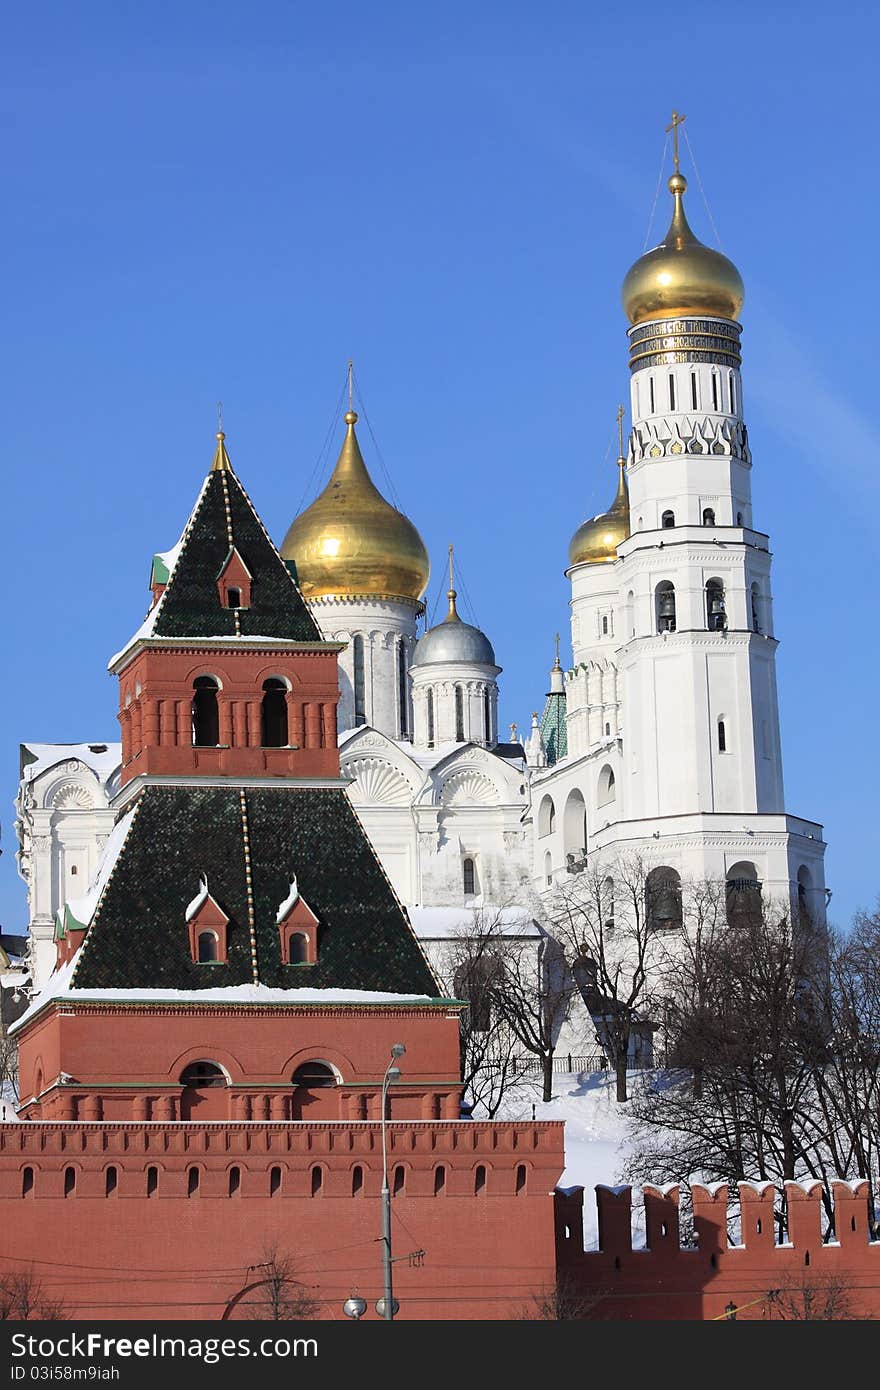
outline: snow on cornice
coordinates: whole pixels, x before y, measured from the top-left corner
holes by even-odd
[[[389,992],[332,988],[303,988],[287,989],[254,984],[187,990],[168,988],[142,988],[74,989],[71,983],[76,962],[75,958],[53,974],[22,1016],[9,1029],[10,1033],[18,1030],[51,1002],[159,1004],[306,1006],[382,1005],[387,1004],[425,1006],[447,1002],[431,996]]]

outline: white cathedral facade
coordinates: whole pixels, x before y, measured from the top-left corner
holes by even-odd
[[[768,537],[752,514],[750,453],[743,409],[739,316],[745,291],[733,263],[695,240],[684,214],[685,180],[677,170],[669,181],[674,213],[665,240],[631,267],[622,291],[629,327],[631,430],[618,462],[618,487],[612,507],[578,527],[569,550],[572,661],[565,671],[557,658],[543,710],[522,744],[498,738],[498,678],[501,672],[489,637],[458,616],[452,569],[446,619],[418,635],[430,562],[416,527],[379,494],[363,462],[350,408],[340,457],[325,490],[293,523],[281,548],[325,637],[346,644],[340,658],[339,744],[349,795],[415,928],[435,958],[453,925],[480,908],[520,909],[523,935],[538,934],[530,919],[537,900],[570,874],[636,853],[664,887],[654,909],[673,928],[687,880],[726,880],[734,893],[761,893],[822,915],[825,904],[822,826],[788,814],[784,803]],[[17,813],[20,870],[28,886],[33,972],[40,983],[52,968],[54,917],[67,897],[84,891],[114,818],[119,745],[24,745]]]

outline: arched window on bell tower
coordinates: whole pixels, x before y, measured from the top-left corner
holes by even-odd
[[[193,746],[214,747],[219,746],[219,720],[218,697],[219,682],[212,676],[201,676],[196,678],[193,684],[194,691],[191,709]]]
[[[676,605],[674,585],[669,581],[664,581],[657,585],[655,592],[656,614],[656,626],[659,633],[676,631]]]
[[[723,582],[719,579],[714,578],[707,581],[705,588],[707,626],[709,631],[723,631],[727,625]]]
[[[427,748],[433,748],[435,741],[434,704],[433,690],[427,690],[426,703],[427,725]]]
[[[354,707],[354,721],[356,726],[366,724],[366,693],[364,639],[359,633],[353,638]]]

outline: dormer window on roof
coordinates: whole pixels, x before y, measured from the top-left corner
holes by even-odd
[[[227,930],[229,919],[209,892],[207,877],[202,875],[199,885],[199,891],[186,908],[185,919],[188,927],[191,958],[196,964],[227,964]]]
[[[217,578],[217,582],[221,605],[229,609],[248,609],[251,605],[251,591],[253,576],[235,546],[231,546]]]

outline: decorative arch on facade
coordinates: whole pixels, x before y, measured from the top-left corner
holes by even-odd
[[[538,814],[538,836],[541,838],[554,832],[556,824],[556,811],[553,799],[549,794],[545,794],[540,803]]]
[[[567,863],[583,859],[587,850],[587,815],[585,799],[579,788],[575,788],[570,791],[566,800],[563,817],[563,847]]]
[[[598,780],[597,803],[601,807],[614,801],[616,796],[615,774],[610,764],[604,764],[600,771]]]

